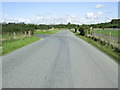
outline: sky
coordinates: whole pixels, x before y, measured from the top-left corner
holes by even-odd
[[[0,21],[3,22],[13,22],[17,23],[22,22],[26,23],[39,24],[66,24],[69,22],[75,24],[93,24],[98,23],[109,22],[113,19],[119,18],[118,17],[118,2],[3,2],[2,5],[2,18],[0,18]]]

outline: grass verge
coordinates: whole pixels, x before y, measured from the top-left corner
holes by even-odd
[[[55,34],[60,30],[35,30],[34,34]]]
[[[79,34],[74,33],[75,35],[84,40],[92,45],[96,47],[107,54],[108,55],[112,58],[118,63],[120,64],[120,54],[114,50],[112,49],[110,45],[109,46],[103,45],[99,42],[101,41],[94,41],[93,39],[83,36],[77,35]]]
[[[33,36],[32,37],[19,39],[20,40],[7,41],[3,41],[2,44],[2,53],[0,53],[0,55],[4,55],[9,53],[17,49],[27,45],[40,39],[40,38]]]

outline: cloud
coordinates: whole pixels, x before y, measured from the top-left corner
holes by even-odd
[[[107,22],[111,21],[113,18],[105,18],[104,13],[99,11],[100,12],[93,13],[95,12],[87,12],[85,16],[83,17],[79,17],[81,16],[70,14],[72,15],[65,15],[61,16],[55,15],[46,16],[42,15],[37,15],[36,17],[28,19],[22,18],[14,18],[8,17],[0,21],[8,23],[10,22],[13,23],[18,23],[23,22],[27,24],[62,24],[60,23],[65,24],[67,24],[69,22],[73,24],[81,24],[79,25],[84,24],[93,24]]]
[[[77,18],[77,16],[73,15],[67,15],[65,19],[66,19],[66,22],[75,22],[75,21]]]
[[[14,23],[18,23],[23,22],[28,23],[32,23],[31,20],[27,19],[19,18],[8,18],[4,19],[0,22],[4,22],[9,23],[9,22]]]
[[[96,14],[99,16],[103,15],[103,12],[97,12]]]
[[[86,14],[86,18],[91,19],[89,18],[94,18],[97,17],[93,14],[95,13],[89,12]]]
[[[96,9],[100,9],[105,7],[105,6],[101,4],[97,4],[95,7]]]
[[[59,16],[52,16],[48,18],[48,22],[49,20],[48,25],[49,23],[52,24],[59,24],[65,22],[63,17]]]
[[[100,18],[103,14],[102,12],[92,13],[94,12],[89,12],[86,14],[86,18],[89,19],[96,19]]]
[[[32,23],[37,24],[44,24],[48,21],[47,20],[44,16],[38,16],[32,19],[31,20]]]

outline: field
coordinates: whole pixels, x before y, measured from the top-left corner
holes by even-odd
[[[106,30],[99,29],[101,30],[97,29],[93,29],[91,35],[89,35],[90,37],[98,39],[101,41],[112,45],[112,46],[120,49],[120,30],[114,29],[104,29]]]
[[[120,37],[120,30],[94,30],[91,32],[96,33],[108,35],[110,35],[111,32],[111,36],[118,37]]]

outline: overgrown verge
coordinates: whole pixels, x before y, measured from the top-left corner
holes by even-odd
[[[2,52],[0,52],[0,55],[4,55],[9,53],[17,49],[27,45],[38,40],[40,40],[40,38],[34,36],[30,36],[32,37],[22,38],[17,40],[13,40],[3,41],[2,44]]]
[[[40,29],[36,30],[35,29],[34,34],[55,34],[60,30],[38,30]]]
[[[108,55],[112,58],[117,62],[120,63],[120,54],[117,50],[113,49],[114,48],[110,45],[107,45],[103,42],[102,41],[90,38],[89,37],[81,36],[78,34],[73,32],[75,35],[84,40],[92,45],[96,47],[107,54]]]
[[[11,33],[5,33],[7,34],[0,35],[1,36],[1,40],[2,44],[0,46],[1,46],[0,49],[0,55],[4,55],[16,50],[17,49],[18,49],[31,43],[40,39],[39,37],[26,35],[22,33],[15,33],[15,35]],[[54,34],[58,32],[60,30],[56,29],[54,30],[36,30],[35,29],[34,34]]]

